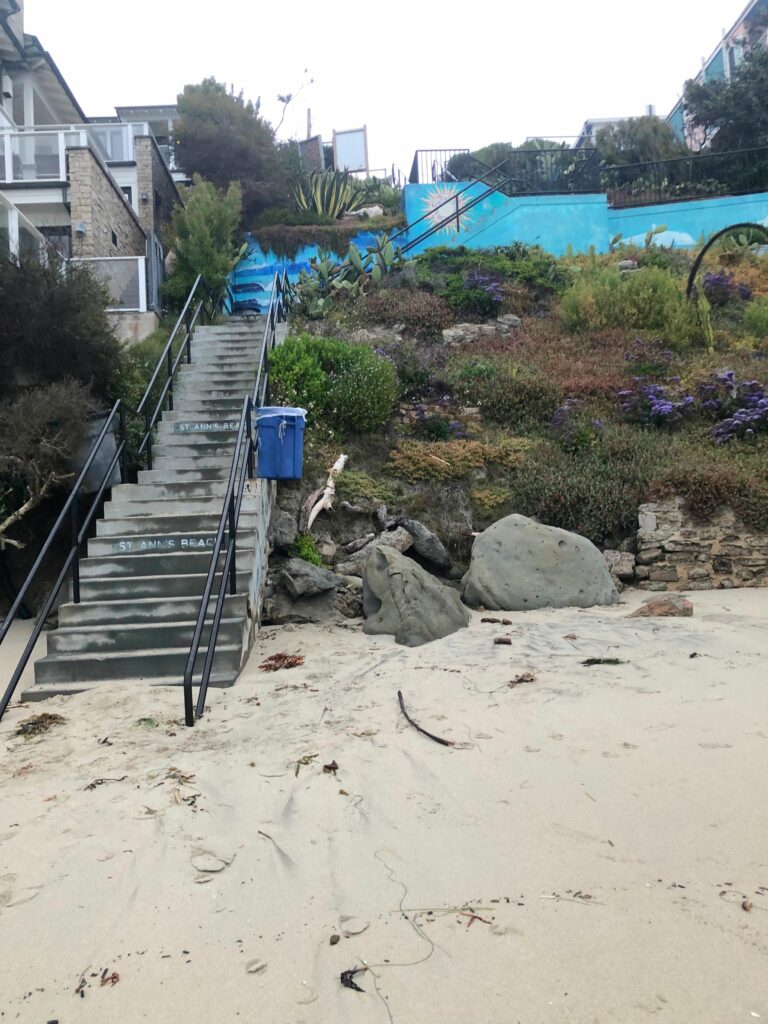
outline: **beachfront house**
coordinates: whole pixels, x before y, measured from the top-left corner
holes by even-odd
[[[123,107],[115,116],[92,120],[85,114],[51,56],[36,37],[25,33],[23,0],[0,0],[0,254],[15,256],[45,238],[65,259],[88,261],[94,271],[108,282],[120,331],[126,337],[142,337],[156,326],[160,305],[159,293],[164,255],[159,233],[179,198],[171,166],[168,131],[159,144],[152,125],[170,123],[165,108],[152,108],[154,118],[134,118],[135,110]]]
[[[728,79],[751,47],[768,45],[768,0],[751,0],[729,31],[723,31],[721,40],[708,59],[703,59],[701,70],[693,78],[698,82]],[[680,138],[684,139],[691,149],[700,150],[704,144],[703,136],[692,127],[686,119],[684,101],[682,96],[666,119]]]

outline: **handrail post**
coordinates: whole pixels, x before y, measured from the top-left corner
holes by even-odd
[[[186,360],[189,365],[192,361],[191,336],[187,331],[184,344],[186,349]]]
[[[145,416],[145,424],[147,443],[147,468],[151,471],[153,462],[152,447],[152,429],[151,416],[148,411]]]
[[[119,410],[119,438],[122,449],[120,457],[120,464],[121,482],[127,483],[127,443],[126,414],[125,407],[121,404]]]
[[[253,479],[254,475],[253,441],[252,430],[252,403],[249,397],[248,401],[246,417],[246,427],[248,439],[247,456],[247,470],[249,479]]]
[[[79,559],[79,495],[76,495],[71,507],[71,535],[74,554],[72,565],[72,581],[73,603],[80,604],[80,582]]]
[[[167,353],[167,372],[169,381],[168,398],[168,410],[173,412],[174,406],[174,397],[173,360],[172,348],[169,346]]]
[[[230,493],[229,516],[229,528],[230,542],[232,550],[232,557],[230,567],[230,593],[234,596],[237,592],[236,546],[236,525],[234,489]]]

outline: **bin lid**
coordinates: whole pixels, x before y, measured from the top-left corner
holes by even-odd
[[[256,410],[255,415],[257,420],[269,417],[291,417],[305,419],[307,410],[296,407],[260,407]]]

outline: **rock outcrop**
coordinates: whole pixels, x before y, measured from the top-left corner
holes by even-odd
[[[443,637],[469,625],[469,614],[456,591],[441,583],[411,559],[401,554],[392,547],[379,547],[371,555],[367,563],[363,580],[364,631],[369,634],[392,634],[398,644],[414,647]]]
[[[576,534],[537,523],[521,515],[510,515],[494,524],[475,539],[470,567],[464,578],[463,589],[465,601],[472,606],[493,610],[520,611],[548,607],[587,607],[618,603],[618,594],[602,554],[589,540]]]

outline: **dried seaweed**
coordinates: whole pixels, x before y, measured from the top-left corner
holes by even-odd
[[[365,967],[347,970],[340,973],[340,979],[342,986],[360,992],[366,991],[354,982],[354,979],[357,974],[363,973],[368,969]]]
[[[51,729],[55,725],[63,724],[66,720],[63,716],[56,714],[47,712],[36,715],[30,717],[21,722],[17,730],[15,735],[26,738],[43,734]]]
[[[264,672],[270,672],[302,666],[305,660],[304,656],[280,652],[270,656],[259,666],[260,670]]]

